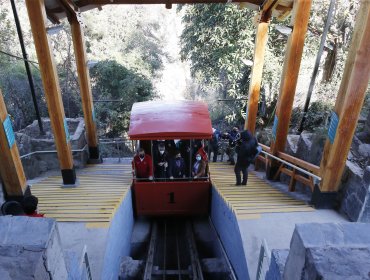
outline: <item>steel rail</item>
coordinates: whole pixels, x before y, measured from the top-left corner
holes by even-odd
[[[163,261],[163,270],[162,272],[163,278],[161,279],[165,280],[166,278],[166,260],[167,256],[166,252],[167,248],[167,222],[165,219],[164,224],[164,244]]]
[[[176,233],[176,244],[177,260],[177,264],[178,274],[179,280],[182,280],[181,273],[181,264],[180,259],[179,242],[178,237],[179,233],[178,228],[178,224],[176,224],[176,229],[175,227]]]
[[[190,222],[187,222],[186,229],[188,245],[189,245],[189,249],[191,261],[192,272],[193,276],[192,280],[204,280],[203,276],[200,262],[196,247],[196,244],[194,238],[193,233]]]
[[[152,276],[153,265],[154,259],[155,247],[157,239],[157,227],[158,229],[157,223],[154,223],[152,227],[151,236],[149,247],[148,254],[146,262],[143,280],[151,280]]]

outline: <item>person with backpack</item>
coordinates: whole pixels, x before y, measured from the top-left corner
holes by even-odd
[[[246,185],[248,177],[248,168],[250,164],[254,160],[256,155],[258,152],[258,143],[256,139],[249,131],[245,130],[240,133],[240,138],[236,146],[237,160],[234,169],[235,174],[236,178],[236,186],[242,185]],[[241,172],[243,174],[243,178],[241,181]]]

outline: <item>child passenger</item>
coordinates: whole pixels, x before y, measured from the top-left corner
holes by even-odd
[[[181,152],[178,150],[175,151],[175,156],[170,162],[169,171],[170,179],[179,178],[185,178],[185,162],[183,158],[181,156]]]

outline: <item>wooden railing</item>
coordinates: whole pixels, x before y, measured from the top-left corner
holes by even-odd
[[[297,158],[288,154],[282,152],[278,152],[276,156],[280,159],[280,165],[278,169],[273,178],[274,180],[278,179],[280,174],[283,173],[291,177],[289,185],[289,191],[295,191],[295,185],[297,181],[301,182],[301,183],[310,187],[312,192],[315,184],[314,179],[319,179],[320,167],[313,164]],[[255,165],[255,169],[258,170],[262,161],[266,165],[269,159],[268,158],[270,149],[267,145],[260,144],[264,152],[259,155],[256,160]]]

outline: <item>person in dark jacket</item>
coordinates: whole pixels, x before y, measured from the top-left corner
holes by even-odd
[[[236,185],[246,185],[248,177],[248,168],[250,164],[253,160],[255,154],[255,150],[257,145],[257,141],[253,135],[248,131],[246,130],[240,133],[240,139],[236,146],[237,160],[234,169],[235,174],[236,178]],[[241,172],[243,175],[243,180],[241,181]]]
[[[161,141],[158,145],[158,149],[154,152],[154,159],[153,157],[154,163],[154,170],[155,178],[162,179],[168,178],[169,159],[169,155],[165,149],[165,143]]]
[[[170,179],[179,178],[185,178],[185,162],[183,158],[181,156],[181,152],[178,150],[176,150],[175,154],[175,158],[174,158],[170,161],[169,172]]]
[[[239,139],[240,135],[238,127],[233,127],[233,128],[230,132],[226,133],[225,133],[224,137],[229,140],[229,145],[227,149],[226,153],[229,157],[230,164],[233,165],[235,164],[235,160],[234,158],[235,154],[236,144]]]

